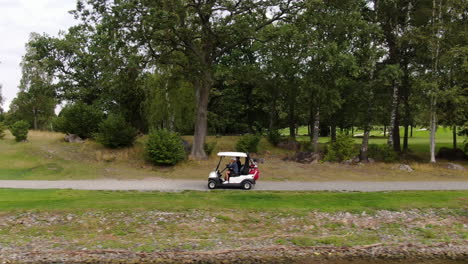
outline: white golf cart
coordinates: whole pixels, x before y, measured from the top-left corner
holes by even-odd
[[[217,154],[220,158],[220,159],[216,168],[214,171],[210,172],[208,180],[208,189],[214,189],[218,187],[240,187],[246,190],[250,190],[254,186],[256,182],[259,177],[259,172],[257,164],[251,159],[247,153],[239,152],[220,152]],[[219,170],[220,165],[224,157],[235,158],[245,158],[244,164],[241,163],[238,174],[231,173],[228,181],[223,180],[223,173],[228,167],[226,166],[223,170]]]

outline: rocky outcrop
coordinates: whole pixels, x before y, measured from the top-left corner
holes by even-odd
[[[82,138],[75,134],[68,134],[64,137],[64,141],[70,143],[82,143],[85,141]]]

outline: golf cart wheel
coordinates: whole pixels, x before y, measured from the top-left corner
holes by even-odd
[[[242,184],[242,188],[245,190],[250,190],[252,187],[252,183],[249,181],[244,181]]]
[[[208,188],[211,189],[215,189],[217,184],[216,183],[214,180],[210,180],[208,183]]]

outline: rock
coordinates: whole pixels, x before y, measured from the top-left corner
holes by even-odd
[[[292,160],[301,163],[317,163],[322,157],[320,153],[306,152],[297,152],[293,157],[287,158],[290,160]]]
[[[447,168],[449,169],[463,171],[466,169],[461,165],[452,163],[448,163]]]
[[[372,158],[368,158],[368,162],[371,163],[375,163],[375,160]]]
[[[346,165],[351,165],[353,162],[353,160],[351,159],[347,160],[344,161],[340,163]]]
[[[398,164],[400,165],[396,165],[391,168],[396,169],[398,169],[403,171],[412,172],[413,170],[409,165],[405,164]]]
[[[353,163],[357,163],[360,162],[360,158],[361,157],[357,156],[353,158],[352,161]]]
[[[82,143],[85,141],[77,135],[75,134],[67,134],[66,136],[65,134],[64,140],[65,142],[74,143]]]
[[[278,147],[281,148],[289,150],[296,150],[296,151],[300,149],[300,143],[294,140],[286,140],[288,141],[283,141],[278,144]]]
[[[458,149],[460,148],[455,149],[451,148],[443,147],[441,148],[440,148],[436,156],[436,157],[440,159],[455,160],[462,160],[467,159],[467,157],[463,151],[464,150]]]

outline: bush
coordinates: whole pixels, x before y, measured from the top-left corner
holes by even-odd
[[[23,141],[27,139],[28,131],[29,127],[29,123],[26,121],[22,120],[14,123],[10,128],[11,133],[15,136],[15,140],[18,142]]]
[[[281,135],[279,131],[280,130],[275,129],[273,130],[269,130],[267,135],[267,139],[272,145],[277,146],[281,141]]]
[[[67,105],[60,113],[58,118],[54,120],[53,124],[56,131],[71,134],[75,134],[83,138],[89,138],[93,136],[98,130],[100,124],[103,118],[103,113],[91,105],[87,105],[82,103],[76,103],[71,105]]]
[[[209,143],[205,143],[204,146],[204,150],[208,157],[209,156],[212,154],[212,153],[217,144],[217,142],[213,142]]]
[[[256,153],[258,150],[258,145],[260,141],[261,137],[258,135],[247,134],[242,136],[241,136],[237,142],[235,147],[236,151],[243,152],[252,153]]]
[[[304,152],[313,152],[314,150],[314,144],[312,142],[308,141],[307,142],[303,142],[303,144],[301,141],[301,150]]]
[[[185,159],[185,155],[184,147],[180,138],[177,134],[164,129],[165,130],[158,130],[152,131],[149,135],[145,150],[147,160],[148,160],[155,164],[160,165],[174,165],[180,161]]]
[[[386,144],[382,145],[370,144],[368,147],[368,157],[372,158],[377,161],[388,162],[394,162],[398,160],[398,155],[391,147]]]
[[[124,117],[118,115],[110,114],[108,118],[99,124],[98,133],[95,134],[96,141],[107,147],[112,148],[118,148],[125,147],[133,145],[137,135],[137,130],[127,123]]]
[[[5,132],[4,132],[7,128],[3,122],[0,122],[0,139],[3,139],[5,136]]]
[[[325,161],[335,161],[339,162],[351,159],[357,155],[357,152],[355,146],[354,140],[350,137],[345,135],[338,135],[336,141],[328,144],[326,148],[326,154],[324,158]]]

